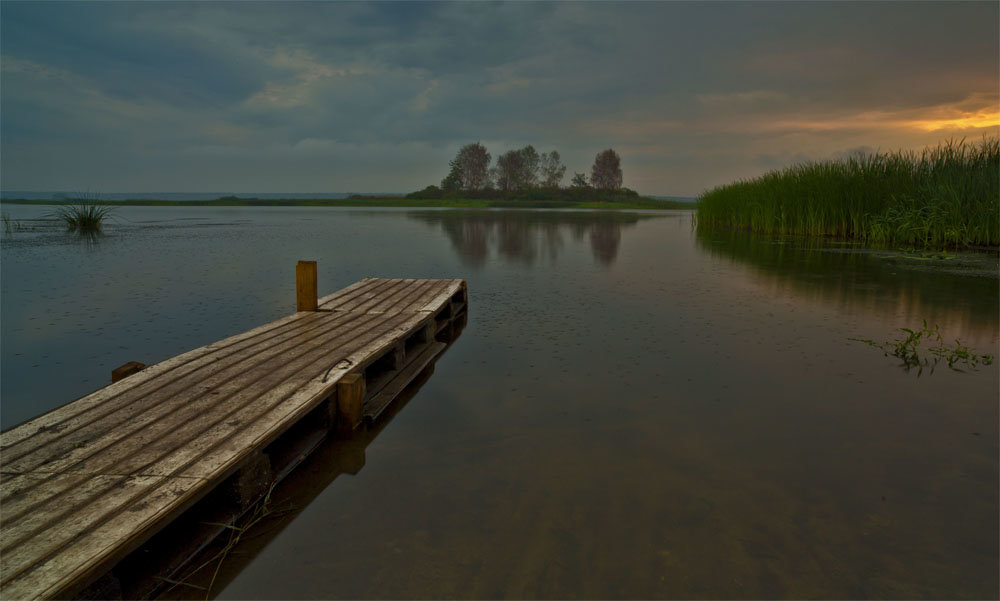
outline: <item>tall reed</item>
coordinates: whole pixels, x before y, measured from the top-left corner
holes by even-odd
[[[65,223],[68,232],[77,232],[81,234],[97,234],[102,232],[104,220],[111,214],[113,207],[94,203],[71,205],[60,206],[55,212],[55,216]]]
[[[997,245],[1000,241],[1000,139],[985,138],[977,144],[960,141],[948,141],[918,153],[910,151],[868,154],[840,161],[818,162],[799,164],[758,177],[714,188],[701,196],[697,215],[698,227],[708,229],[740,229],[769,234],[792,234],[835,237],[879,244],[942,248],[981,245]]]

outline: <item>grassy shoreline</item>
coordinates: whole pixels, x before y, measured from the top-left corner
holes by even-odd
[[[643,198],[627,201],[603,202],[582,202],[549,200],[432,199],[413,199],[401,197],[356,197],[340,199],[271,199],[231,198],[199,201],[141,200],[100,201],[96,203],[105,206],[170,206],[193,207],[197,206],[220,207],[381,207],[453,208],[515,208],[629,210],[643,209],[660,210],[694,209],[697,204],[674,201],[665,201]],[[0,204],[64,206],[81,204],[74,200],[47,200],[3,199]]]
[[[772,235],[799,235],[845,239],[875,245],[907,246],[939,249],[999,245],[1000,238],[1000,142],[993,137],[978,144],[950,142],[925,150],[920,155],[910,152],[879,153],[839,161],[799,164],[755,178],[718,187],[705,193],[698,204],[697,220],[699,229],[732,229]]]

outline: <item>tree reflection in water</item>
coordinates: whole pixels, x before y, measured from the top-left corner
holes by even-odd
[[[418,211],[410,213],[410,217],[431,225],[440,226],[448,237],[463,263],[470,267],[480,267],[485,264],[492,250],[506,261],[532,265],[541,255],[555,261],[566,247],[564,235],[568,232],[574,241],[588,240],[595,260],[603,265],[610,266],[616,261],[620,245],[622,229],[635,226],[638,222],[652,216],[636,213],[606,212],[498,211],[455,210],[451,211]]]
[[[608,265],[612,264],[616,258],[621,238],[621,224],[597,222],[591,227],[589,232],[590,244],[595,258],[603,264]]]

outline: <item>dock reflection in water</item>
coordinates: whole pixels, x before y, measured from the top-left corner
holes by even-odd
[[[374,422],[364,424],[352,432],[328,438],[311,452],[305,461],[276,486],[271,493],[269,506],[264,518],[246,531],[231,549],[223,551],[230,537],[224,534],[190,560],[185,568],[168,580],[174,582],[163,589],[157,599],[205,599],[207,594],[214,596],[243,571],[270,542],[277,536],[341,475],[357,476],[366,465],[366,449],[414,398],[434,373],[436,362],[450,351],[467,324],[467,314],[462,316],[450,327],[448,345],[393,401]]]

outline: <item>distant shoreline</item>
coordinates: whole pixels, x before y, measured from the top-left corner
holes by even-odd
[[[621,210],[649,209],[654,210],[692,210],[698,207],[696,203],[645,198],[618,202],[577,202],[573,201],[461,199],[410,199],[403,197],[380,197],[357,196],[348,198],[328,199],[303,199],[299,198],[285,199],[223,198],[212,200],[169,200],[139,199],[90,201],[64,200],[2,199],[0,204],[23,205],[43,205],[56,206],[86,204],[97,204],[110,206],[239,207],[358,207],[475,208],[557,208],[580,209]]]

